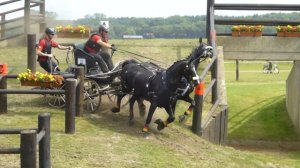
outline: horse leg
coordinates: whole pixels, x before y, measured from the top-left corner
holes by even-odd
[[[111,108],[111,112],[115,113],[120,112],[120,106],[122,98],[127,94],[121,93],[120,92],[117,96],[117,103],[115,107]]]
[[[144,117],[146,112],[146,107],[144,103],[143,104],[143,100],[144,99],[141,98],[137,99],[140,115],[142,117]]]
[[[151,103],[148,113],[147,117],[146,122],[142,131],[142,132],[146,133],[149,132],[149,125],[152,119],[154,112],[156,109],[157,108],[157,104],[155,102],[151,102]]]
[[[166,126],[167,128],[167,125],[171,123],[175,120],[173,108],[173,105],[170,105],[165,108],[169,116],[167,120],[163,122],[161,119],[157,119],[155,122],[157,125],[158,123],[157,128],[159,130],[161,130],[165,128]]]
[[[187,97],[184,99],[182,100],[186,100],[185,101],[190,103],[191,104],[188,109],[184,112],[184,114],[179,116],[179,122],[181,123],[186,121],[191,115],[195,106],[195,102],[192,98],[188,96],[189,97]]]
[[[134,123],[133,118],[134,120],[134,111],[133,110],[135,101],[137,100],[136,96],[133,95],[130,99],[129,102],[129,125],[133,125]]]

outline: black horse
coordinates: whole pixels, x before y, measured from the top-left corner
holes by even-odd
[[[200,44],[192,53],[188,58],[176,62],[170,67],[168,69],[156,72],[150,71],[146,68],[135,61],[128,61],[123,64],[121,75],[122,88],[123,94],[118,95],[117,107],[112,109],[113,112],[119,112],[121,99],[127,94],[133,93],[130,99],[130,112],[129,121],[133,121],[133,105],[136,100],[146,100],[150,102],[150,106],[145,125],[144,124],[143,132],[148,132],[150,123],[155,110],[158,107],[162,107],[165,109],[169,116],[167,120],[163,122],[163,121],[159,119],[154,122],[158,124],[157,129],[160,130],[167,126],[167,125],[175,120],[174,114],[175,110],[175,105],[178,98],[182,97],[185,90],[187,86],[186,83],[193,82],[193,85],[199,84],[199,78],[197,74],[196,69],[199,63],[201,58],[205,58],[212,55],[211,52],[211,47],[204,44]]]

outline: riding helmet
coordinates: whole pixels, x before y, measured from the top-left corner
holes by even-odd
[[[56,33],[54,28],[46,28],[45,31],[46,34],[50,34],[54,35]]]
[[[106,26],[107,25],[100,25],[99,27],[99,31],[98,29],[99,33],[103,31],[106,32],[110,31],[109,30]]]

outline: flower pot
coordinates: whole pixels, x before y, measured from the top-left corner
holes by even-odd
[[[235,37],[253,37],[262,36],[262,32],[232,32],[232,36]]]
[[[85,34],[80,33],[76,33],[66,32],[65,33],[59,32],[58,34],[57,32],[57,37],[62,38],[88,38],[89,37],[89,33],[83,33]]]
[[[43,88],[55,87],[59,87],[60,85],[56,83],[52,82],[51,83],[49,82],[40,82],[26,81],[21,81],[21,85],[24,86],[39,86]]]
[[[277,36],[280,37],[300,37],[300,32],[277,32]]]

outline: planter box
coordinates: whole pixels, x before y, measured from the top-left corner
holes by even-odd
[[[39,86],[43,88],[55,87],[59,87],[60,85],[56,83],[44,82],[33,82],[25,81],[21,81],[21,85],[24,86]]]
[[[89,33],[82,34],[78,33],[57,33],[57,37],[62,38],[88,38],[89,37]]]
[[[232,36],[235,37],[255,37],[262,36],[262,32],[232,32]]]
[[[277,36],[280,37],[300,37],[300,32],[277,32]]]

